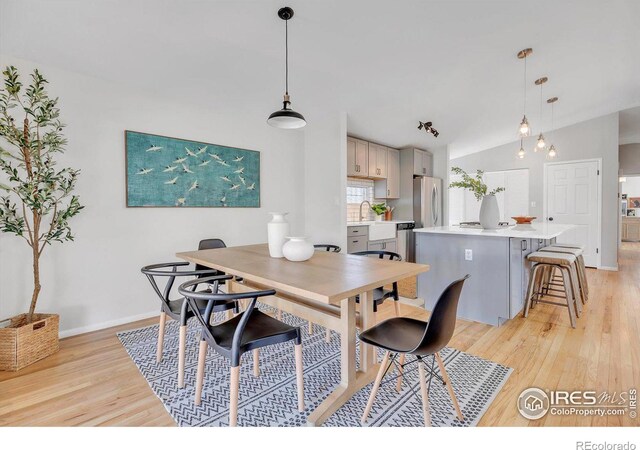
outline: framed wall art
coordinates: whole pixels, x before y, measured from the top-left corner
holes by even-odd
[[[260,152],[208,143],[137,132],[126,130],[125,135],[126,159],[126,185],[127,207],[260,207]]]

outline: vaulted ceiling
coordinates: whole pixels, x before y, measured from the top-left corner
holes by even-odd
[[[155,92],[199,105],[232,104],[240,108],[263,109],[265,118],[278,107],[283,92],[284,28],[275,11],[286,3],[296,11],[290,26],[290,87],[294,108],[304,113],[309,121],[328,111],[347,111],[351,132],[391,146],[416,145],[422,147],[449,145],[454,157],[515,140],[518,123],[522,116],[523,64],[514,55],[525,46],[535,49],[528,62],[527,112],[534,131],[550,126],[548,106],[539,119],[539,90],[532,82],[543,74],[549,77],[544,96],[560,96],[556,111],[556,127],[640,105],[640,3],[636,0],[470,1],[384,0],[198,1],[116,0],[50,1],[0,0],[0,54],[10,55]],[[437,140],[417,130],[417,120],[432,121],[441,134]]]

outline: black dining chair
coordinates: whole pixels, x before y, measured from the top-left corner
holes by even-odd
[[[464,282],[470,276],[468,275],[450,284],[439,297],[427,322],[407,317],[397,317],[386,320],[360,334],[360,341],[386,350],[369,398],[361,420],[363,424],[366,422],[382,380],[398,355],[414,355],[417,360],[398,366],[398,378],[401,379],[404,366],[417,362],[419,371],[420,384],[425,426],[430,426],[431,422],[428,397],[433,371],[434,362],[437,361],[443,381],[446,385],[457,416],[460,421],[464,419],[442,359],[439,353],[449,342],[454,332],[456,320],[458,303]],[[434,356],[429,367],[424,359],[429,356]],[[428,386],[426,380],[425,369],[430,371]]]
[[[315,244],[313,249],[317,250],[335,253],[341,253],[341,247],[337,245],[333,244]],[[330,342],[331,334],[330,330],[327,327],[325,330],[325,340],[328,344]],[[313,323],[308,321],[308,330],[309,334],[313,334]]]
[[[201,404],[207,348],[211,346],[220,355],[231,361],[229,426],[235,426],[237,422],[240,368],[241,358],[245,352],[253,351],[255,359],[259,348],[294,340],[298,403],[298,411],[304,411],[304,398],[301,332],[299,327],[291,326],[268,315],[255,308],[258,298],[276,295],[276,290],[270,290],[223,294],[216,293],[220,281],[232,279],[231,275],[219,275],[211,277],[201,278],[186,282],[179,287],[179,293],[186,298],[200,323],[202,331],[199,352],[195,394],[195,405]],[[250,300],[248,308],[229,320],[216,325],[210,325],[210,317],[216,306],[247,299]],[[201,282],[212,285],[211,292],[194,291]],[[207,303],[204,311],[199,308],[201,302]]]
[[[163,354],[163,347],[166,321],[167,317],[180,321],[179,338],[178,377],[178,388],[184,387],[184,375],[187,320],[195,315],[183,297],[171,300],[170,296],[176,277],[198,277],[215,275],[217,271],[208,268],[197,270],[178,271],[178,268],[188,266],[189,262],[183,261],[148,265],[142,268],[141,272],[146,275],[154,290],[161,301],[161,309],[159,323],[159,332],[157,344],[157,363],[161,362]],[[226,303],[221,302],[216,305],[215,312],[224,311],[238,311],[238,305],[234,300]],[[167,281],[162,291],[158,285],[158,280],[163,278]],[[204,308],[206,303],[200,302],[199,307]]]
[[[375,321],[375,313],[377,313],[378,307],[380,305],[389,298],[393,298],[396,317],[400,315],[400,310],[398,286],[398,282],[393,282],[391,291],[383,287],[385,286],[374,289],[373,293],[374,303],[374,323]],[[352,255],[365,256],[371,257],[376,256],[380,259],[384,259],[392,261],[401,261],[402,259],[400,255],[394,252],[382,250],[371,250],[369,251],[364,251],[352,253]],[[356,303],[359,303],[359,296],[356,296]]]
[[[317,250],[323,250],[329,252],[333,252],[337,253],[341,252],[341,247],[337,245],[331,244],[315,244],[314,247]]]

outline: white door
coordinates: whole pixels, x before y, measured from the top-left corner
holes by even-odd
[[[599,223],[599,200],[598,195],[599,161],[586,161],[585,162],[555,163],[546,164],[546,219],[549,223],[570,224],[578,225],[575,229],[565,232],[556,239],[558,243],[580,244],[585,246],[584,258],[586,266],[599,267],[599,238],[600,234]]]

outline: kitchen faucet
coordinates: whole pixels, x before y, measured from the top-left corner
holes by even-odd
[[[361,202],[359,210],[359,221],[362,222],[364,218],[362,212],[362,206],[366,203],[368,204],[370,209],[371,209],[371,205],[369,201],[365,200],[366,201]]]

